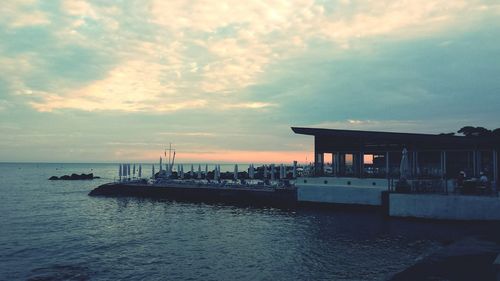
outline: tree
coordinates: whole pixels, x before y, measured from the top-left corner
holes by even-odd
[[[468,126],[464,126],[466,127],[462,127],[457,133],[460,133],[467,137],[474,136],[488,136],[492,135],[492,131],[487,129],[483,127],[478,127]]]
[[[496,128],[498,129],[494,129],[491,133],[492,136],[496,137],[500,137],[500,128]]]

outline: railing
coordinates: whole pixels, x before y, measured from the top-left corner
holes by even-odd
[[[466,181],[461,185],[457,184],[456,180],[432,179],[416,179],[412,180],[395,180],[393,191],[401,193],[411,193],[434,194],[476,195],[493,196],[498,196],[496,189],[493,184],[480,182],[474,180]]]

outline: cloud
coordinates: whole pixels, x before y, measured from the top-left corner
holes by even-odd
[[[62,95],[46,93],[40,93],[41,102],[32,102],[33,107],[40,111],[51,111],[55,109],[79,109],[89,111],[100,111],[104,110],[125,111],[137,112],[138,111],[153,111],[166,112],[203,107],[206,105],[206,101],[201,99],[195,100],[185,100],[178,90],[178,85],[169,81],[162,82],[162,76],[169,72],[166,66],[149,62],[139,61],[129,61],[110,71],[107,77],[101,80],[93,82],[83,88],[75,90],[70,90],[66,95]]]
[[[291,151],[268,151],[230,150],[211,150],[213,151],[186,152],[178,153],[176,156],[176,163],[201,163],[205,162],[210,163],[233,163],[237,160],[237,163],[283,163],[290,164],[297,160],[300,163],[306,163],[306,159],[312,160],[314,154],[311,150],[307,151],[303,150]],[[159,155],[158,151],[152,151],[146,150],[139,153],[135,152],[132,158],[141,159],[157,159]]]
[[[32,141],[12,133],[0,154],[3,159],[14,159],[30,149],[8,151],[11,147],[40,147],[37,156],[49,158],[57,154],[64,158],[74,146],[80,149],[71,159],[154,159],[163,148],[162,141],[175,142],[186,159],[257,162],[271,155],[277,159],[300,160],[302,151],[310,153],[313,143],[309,137],[294,135],[288,127],[296,125],[352,129],[435,133],[453,131],[462,125],[496,126],[497,117],[499,60],[498,18],[500,6],[492,1],[461,0],[453,1],[314,1],[310,0],[270,1],[114,1],[83,0],[67,1],[24,1],[8,1],[0,7],[0,97],[0,117],[27,131],[43,127],[39,138]],[[83,134],[68,138],[54,137],[69,134],[77,130]],[[35,157],[24,153],[26,159]]]
[[[0,99],[0,112],[3,111],[4,111],[8,108],[11,107],[11,102],[8,101],[3,99]]]
[[[342,1],[323,3],[310,0],[280,1],[252,1],[243,3],[234,0],[220,1],[164,1],[158,0],[130,2],[125,4],[86,0],[66,0],[61,2],[60,11],[51,11],[59,21],[50,26],[60,51],[77,46],[95,51],[96,55],[112,57],[115,64],[94,62],[96,67],[81,70],[87,72],[98,71],[106,73],[90,81],[71,81],[63,76],[45,78],[59,83],[49,89],[26,82],[31,79],[23,72],[17,74],[11,86],[15,91],[34,93],[27,102],[39,111],[49,112],[60,109],[72,109],[88,111],[167,112],[206,107],[211,99],[219,101],[219,96],[231,97],[235,105],[224,105],[225,108],[259,109],[278,105],[274,103],[253,102],[248,90],[253,86],[268,83],[280,63],[309,54],[320,60],[359,46],[370,46],[363,41],[376,37],[385,38],[416,38],[470,23],[471,19],[499,9],[497,5],[473,1],[428,1],[424,3],[408,1],[365,1],[361,4],[354,1]],[[29,25],[48,24],[51,20],[48,12],[40,8],[40,1],[24,0],[15,4],[10,2],[1,8],[0,15],[13,15],[3,22],[13,28]],[[35,46],[23,55],[39,65],[51,60],[45,51]],[[328,47],[312,54],[310,50],[319,42],[326,42]],[[76,56],[66,64],[78,64]],[[81,77],[92,77],[84,72]]]
[[[250,102],[246,103],[238,103],[224,104],[223,103],[222,108],[227,109],[261,109],[271,107],[276,107],[277,105],[273,103],[261,102]]]
[[[467,120],[453,119],[447,119],[435,120],[431,123],[425,120],[386,120],[382,119],[376,120],[359,120],[351,119],[349,120],[330,121],[306,125],[308,127],[338,129],[357,130],[380,131],[400,132],[417,133],[445,133],[457,131],[462,126],[468,122]]]
[[[3,24],[10,28],[21,28],[31,26],[47,25],[51,22],[48,16],[45,12],[38,10],[40,3],[38,0],[21,0],[17,1],[7,1],[3,2],[0,6],[0,25]]]
[[[160,132],[159,135],[178,136],[198,137],[212,137],[217,135],[215,133],[207,132]]]

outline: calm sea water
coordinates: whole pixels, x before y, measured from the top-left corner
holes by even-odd
[[[489,225],[478,224],[471,226],[386,219],[382,215],[368,211],[315,210],[311,209],[287,210],[237,207],[221,205],[196,204],[128,198],[97,198],[86,195],[93,188],[112,179],[117,175],[117,164],[0,164],[0,280],[384,280],[391,274],[407,267],[423,256],[441,247],[443,242],[471,235],[485,235],[500,237],[500,232]],[[89,181],[47,181],[48,176],[59,175],[92,172],[103,179]]]

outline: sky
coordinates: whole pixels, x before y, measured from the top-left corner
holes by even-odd
[[[178,162],[232,162],[247,163],[311,161],[314,138],[293,134],[291,126],[432,133],[453,132],[466,125],[481,126],[491,129],[500,127],[500,2],[467,0],[441,1],[337,0],[238,1],[128,0],[107,1],[101,0],[5,0],[0,7],[0,162],[91,162],[156,161],[170,142],[176,148]]]

